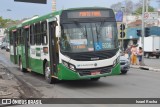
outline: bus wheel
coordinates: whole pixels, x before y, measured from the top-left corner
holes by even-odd
[[[91,81],[97,81],[101,78],[99,77],[97,78],[91,78]]]
[[[123,70],[122,69],[121,74],[127,74],[127,70]]]
[[[45,72],[44,70],[45,76],[45,78],[48,83],[52,84],[53,82],[53,78],[51,77],[51,73],[50,68],[47,62],[45,65],[45,70],[44,68]]]
[[[19,67],[20,71],[25,72],[27,71],[25,70],[27,69],[23,68],[21,58],[19,61]]]
[[[146,53],[145,57],[148,58],[150,57],[149,53]]]

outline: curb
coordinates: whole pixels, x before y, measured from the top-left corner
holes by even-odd
[[[149,70],[153,71],[160,72],[160,69],[156,69],[152,67],[146,66],[140,66],[130,65],[131,68],[133,68],[145,70]]]

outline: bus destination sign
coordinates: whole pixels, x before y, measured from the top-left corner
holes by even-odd
[[[92,11],[94,10],[90,11],[71,11],[67,13],[68,18],[93,18],[98,17],[96,18],[101,17],[115,17],[111,14],[109,13],[111,13],[110,10],[105,11],[107,10],[98,10]]]

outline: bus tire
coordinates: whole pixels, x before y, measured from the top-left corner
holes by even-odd
[[[95,78],[91,78],[91,81],[97,81],[101,78],[99,77]]]
[[[150,57],[149,53],[146,53],[145,57],[148,58]]]
[[[23,68],[22,61],[23,60],[19,59],[19,68],[21,72],[26,72],[26,70],[27,69]]]
[[[54,82],[54,78],[52,77],[51,76],[50,68],[48,62],[46,62],[45,65],[44,73],[45,77],[45,80],[50,84],[52,84]]]
[[[159,55],[157,55],[156,58],[159,59]]]
[[[127,74],[128,71],[127,70],[123,70],[122,69],[121,74]]]

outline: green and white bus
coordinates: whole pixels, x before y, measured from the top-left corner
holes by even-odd
[[[97,80],[101,77],[120,74],[119,53],[118,39],[117,30],[117,26],[114,13],[112,9],[106,8],[92,7],[94,8],[75,8],[58,11],[39,17],[38,16],[28,20],[16,26],[9,28],[10,48],[10,58],[12,62],[19,65],[19,68],[23,71],[31,71],[39,73],[45,75],[46,80],[51,83],[58,79],[59,80],[77,80],[86,79]]]

